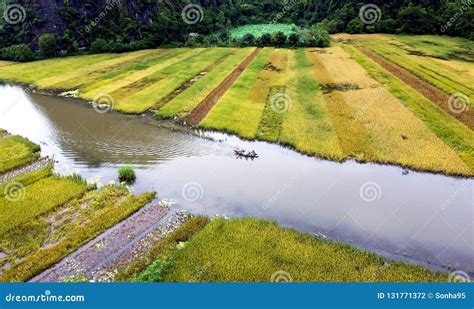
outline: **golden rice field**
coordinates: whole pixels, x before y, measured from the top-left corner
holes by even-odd
[[[0,80],[32,84],[42,89],[58,92],[78,90],[78,97],[91,101],[104,96],[112,100],[114,109],[121,112],[139,114],[152,109],[158,118],[187,120],[191,118],[201,128],[224,131],[248,139],[257,139],[286,145],[306,154],[339,161],[353,159],[363,162],[374,162],[400,165],[412,169],[464,176],[474,176],[474,137],[471,114],[474,109],[474,59],[472,42],[460,39],[429,36],[359,35],[336,35],[332,46],[326,49],[218,48],[188,48],[149,50],[120,54],[107,54],[72,57],[0,66]],[[460,94],[465,98],[465,106],[453,112],[450,108],[450,96]]]

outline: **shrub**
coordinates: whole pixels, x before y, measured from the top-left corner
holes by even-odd
[[[263,33],[259,40],[261,46],[271,46],[272,42],[272,37],[270,33]]]
[[[241,45],[244,46],[252,46],[256,45],[256,40],[254,35],[250,33],[248,33],[244,35],[241,40]]]
[[[52,57],[56,55],[57,55],[58,51],[59,48],[57,39],[55,35],[48,33],[44,34],[39,37],[39,50],[42,55],[46,57]]]
[[[98,38],[91,44],[90,51],[93,53],[104,53],[110,51],[110,47],[108,43],[104,39]]]
[[[136,177],[134,169],[130,166],[122,166],[124,167],[120,167],[118,172],[119,176],[119,180],[122,182],[132,182],[136,180]]]
[[[311,32],[314,38],[314,42],[316,47],[328,47],[330,44],[330,40],[328,32],[327,32],[316,25],[311,28]]]
[[[294,47],[298,46],[299,42],[299,35],[296,33],[291,34],[288,38],[288,44],[291,46],[289,47]]]
[[[364,30],[364,25],[360,19],[361,18],[356,18],[349,22],[349,23],[347,27],[347,32],[353,34],[362,33]]]
[[[287,36],[282,32],[281,31],[274,33],[272,36],[272,43],[273,43],[275,47],[283,47],[285,46],[287,41]]]
[[[20,44],[18,45],[14,45],[6,47],[0,49],[0,57],[1,59],[24,62],[25,61],[30,61],[34,59],[35,55],[29,47],[28,45],[24,44]]]

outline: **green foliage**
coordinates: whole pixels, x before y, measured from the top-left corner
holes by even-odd
[[[256,42],[256,39],[254,35],[250,33],[246,33],[240,40],[240,44],[245,47],[251,46],[255,46]]]
[[[279,31],[272,34],[272,42],[273,46],[278,47],[282,47],[286,46],[287,40],[287,36],[284,32],[280,31]]]
[[[314,38],[316,47],[327,47],[330,45],[330,41],[329,34],[324,30],[319,27],[320,26],[315,25],[311,28],[311,32]]]
[[[125,182],[132,182],[136,180],[136,175],[134,170],[133,167],[129,166],[124,166],[119,168],[118,173],[119,176],[118,177],[120,181]]]
[[[251,24],[235,28],[230,31],[230,38],[235,39],[239,39],[243,38],[246,34],[252,34],[256,39],[260,39],[264,34],[269,33],[281,32],[287,36],[291,34],[296,32],[297,27],[292,24]]]
[[[271,46],[272,42],[272,37],[270,33],[263,33],[259,40],[260,46],[265,47]]]
[[[57,55],[59,47],[57,39],[55,35],[48,33],[47,33],[40,36],[38,42],[40,54],[46,57],[52,57]]]
[[[98,38],[91,44],[90,51],[93,53],[101,53],[110,52],[111,50],[111,49],[108,43],[104,39]]]
[[[281,274],[282,279],[292,280],[296,282],[368,282],[385,281],[446,282],[447,274],[435,273],[418,266],[395,263],[384,265],[383,258],[362,250],[330,241],[323,240],[294,230],[281,228],[277,224],[254,219],[232,220],[215,219],[198,233],[180,250],[173,250],[166,260],[167,264],[164,271],[160,262],[153,266],[158,271],[154,277],[152,268],[146,269],[146,279],[160,279],[167,282],[270,282],[275,275]]]
[[[29,46],[25,44],[17,44],[19,45],[14,45],[7,47],[1,48],[0,51],[0,59],[10,60],[14,61],[23,62],[30,61],[35,59],[35,55]]]

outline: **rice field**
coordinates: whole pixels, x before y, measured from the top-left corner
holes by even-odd
[[[161,253],[140,273],[134,277],[134,281],[157,282],[274,282],[275,276],[281,276],[288,281],[303,282],[444,282],[447,275],[433,272],[418,266],[392,262],[385,264],[384,259],[368,252],[322,239],[290,229],[284,229],[273,223],[254,219],[232,220],[214,219],[189,240],[179,245],[173,244],[161,244],[161,249],[166,248],[170,250]]]
[[[39,158],[40,147],[34,144],[28,140],[20,136],[8,136],[6,137],[0,138],[0,149],[3,149],[0,153],[0,174],[4,173],[8,171],[26,164],[31,162]]]
[[[474,176],[474,136],[473,132],[474,90],[474,65],[472,61],[472,43],[461,39],[427,36],[361,35],[336,35],[334,45],[328,49],[220,48],[187,48],[146,50],[130,53],[93,55],[46,60],[0,67],[0,80],[33,84],[44,90],[65,91],[76,90],[79,97],[90,101],[104,97],[109,98],[114,109],[124,113],[139,114],[152,110],[157,118],[187,121],[192,117],[192,124],[204,129],[224,131],[248,139],[256,139],[285,145],[306,154],[339,161],[353,159],[362,162],[374,162],[400,165],[407,168],[453,175]],[[450,96],[463,94],[467,104],[460,113],[451,111],[449,103]]]
[[[53,173],[53,166],[48,164],[39,169],[19,170],[19,168],[29,164],[34,159],[38,159],[40,155],[38,146],[22,137],[7,135],[6,131],[0,130],[4,136],[0,138],[0,151],[2,163],[1,177],[11,170],[16,172],[14,178],[0,182],[0,282],[26,281],[76,250],[101,233],[132,214],[154,199],[155,193],[146,193],[135,197],[125,186],[109,185],[95,191],[95,185],[90,184],[76,175],[62,177]],[[5,166],[11,167],[6,171]]]

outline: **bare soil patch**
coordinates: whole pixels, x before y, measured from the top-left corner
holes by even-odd
[[[456,110],[450,107],[449,103],[450,99],[450,95],[427,82],[417,77],[407,70],[378,54],[364,47],[356,46],[360,51],[407,84],[431,101],[436,104],[442,109],[463,123],[467,125],[470,129],[474,130],[474,110],[470,108],[462,112],[456,112]]]
[[[186,122],[193,126],[197,126],[206,116],[209,112],[220,99],[234,83],[247,68],[258,55],[262,49],[258,48],[247,57],[229,76],[202,101],[191,113],[186,119]]]

